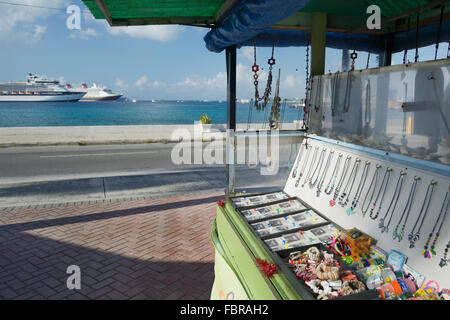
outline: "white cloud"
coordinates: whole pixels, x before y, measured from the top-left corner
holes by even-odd
[[[128,85],[124,80],[117,78],[114,84],[115,84],[115,86],[122,88],[128,88]]]
[[[34,32],[33,36],[35,39],[36,40],[40,39],[42,35],[46,32],[47,28],[47,26],[35,25],[34,28]]]
[[[71,30],[70,38],[79,38],[85,40],[89,39],[91,37],[96,37],[102,35],[94,29],[93,28],[89,28],[83,29],[83,28],[79,30]]]
[[[135,83],[135,87],[136,86],[140,88],[144,86],[148,83],[149,80],[147,76],[145,75],[141,76]]]
[[[252,62],[254,61],[254,48],[252,47],[243,47],[237,51],[239,56]]]
[[[142,38],[161,41],[162,42],[173,40],[176,38],[178,32],[184,28],[177,25],[152,25],[150,26],[139,26],[117,27],[111,27],[107,26],[107,29],[110,34],[117,36],[123,35],[127,35],[134,38]]]
[[[304,88],[304,82],[302,77],[298,76],[294,76],[293,74],[289,74],[287,77],[282,80],[280,86],[287,89],[302,89],[302,83]]]

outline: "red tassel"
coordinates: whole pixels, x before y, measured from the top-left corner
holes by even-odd
[[[269,278],[271,278],[274,274],[278,272],[278,268],[275,264],[271,263],[269,264],[267,261],[256,258],[256,261],[260,267],[263,273]]]
[[[222,208],[226,207],[225,206],[225,202],[222,200],[220,200],[216,203]]]

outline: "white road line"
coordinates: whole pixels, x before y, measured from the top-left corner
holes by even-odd
[[[145,152],[132,152],[112,153],[98,153],[82,154],[78,154],[60,155],[40,156],[40,158],[59,158],[78,157],[97,156],[102,156],[119,155],[123,155],[142,154],[148,154],[157,153],[157,151],[147,151]]]

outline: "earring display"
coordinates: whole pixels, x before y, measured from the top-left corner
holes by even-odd
[[[433,256],[431,255],[436,255],[435,248],[436,243],[440,235],[440,232],[446,218],[450,201],[449,196],[449,191],[447,191],[440,211],[437,219],[434,225],[430,234],[429,235],[423,250],[422,255],[426,258],[430,258]],[[431,246],[429,251],[428,247],[434,232],[439,222],[440,221],[441,221],[438,229],[434,237],[434,239],[432,244]]]
[[[376,164],[376,168],[373,175],[372,179],[369,185],[369,187],[366,193],[365,197],[361,206],[361,211],[363,219],[364,218],[369,208],[375,194],[376,189],[379,177],[379,172],[382,166],[378,164]],[[369,199],[369,194],[371,194]],[[367,207],[366,205],[367,202]]]
[[[340,197],[338,203],[343,207],[348,203],[349,197],[350,194],[353,188],[354,184],[358,171],[361,160],[357,157],[353,166],[346,184]],[[351,188],[348,190],[349,186]]]
[[[299,211],[307,209],[298,199],[291,200],[293,199],[287,201],[255,208],[243,210],[240,211],[241,213],[247,221],[255,221],[268,218],[272,218],[276,216],[288,214]]]
[[[240,208],[244,207],[255,206],[264,204],[281,200],[287,199],[288,197],[286,193],[282,192],[273,192],[271,193],[264,194],[260,195],[248,196],[243,196],[231,198],[232,201],[236,208]]]
[[[319,147],[315,147],[311,162],[309,166],[308,171],[304,180],[301,186],[302,187],[304,187],[305,184],[309,179],[312,169],[313,168],[314,168],[317,157]]]
[[[358,187],[352,202],[351,207],[346,210],[347,215],[351,215],[355,213],[355,210],[358,203],[367,178],[370,166],[370,162],[366,160],[365,165],[360,180]]]
[[[320,178],[317,185],[316,192],[316,196],[319,197],[324,183],[325,178],[329,168],[329,166],[334,154],[334,150],[330,150],[325,166],[320,176]]]
[[[302,166],[302,168],[297,179],[295,183],[295,187],[298,187],[299,184],[301,179],[303,176],[303,174],[306,169],[307,165],[311,152],[312,147],[309,147],[309,149],[307,144],[305,144],[305,147],[307,150],[306,158]]]
[[[330,206],[334,206],[335,205],[335,201],[339,195],[340,189],[341,188],[344,181],[347,173],[350,166],[351,156],[347,156],[346,160],[344,161],[343,170],[341,174],[340,178],[335,188],[333,199],[329,201]]]
[[[415,194],[418,182],[422,179],[421,178],[415,175],[412,185],[410,193],[404,209],[400,218],[394,230],[393,235],[393,239],[397,238],[399,242],[402,241],[404,234],[405,227],[407,222],[414,199]],[[406,217],[400,231],[398,231],[399,228],[405,214],[406,211]]]
[[[323,148],[319,157],[318,163],[317,164],[309,180],[309,184],[310,188],[314,187],[316,184],[319,178],[320,172],[322,168],[324,159],[325,157],[326,150],[327,149]],[[317,177],[316,175],[317,172]]]
[[[396,207],[398,202],[399,196],[400,196],[404,181],[404,176],[405,178],[406,174],[404,171],[401,171],[398,179],[396,185],[391,201],[387,210],[383,218],[380,219],[378,227],[381,229],[381,233],[388,232],[388,228],[392,219]],[[390,213],[390,217],[388,222],[387,225],[384,224],[385,220]],[[392,208],[392,213],[391,211]]]
[[[337,160],[331,176],[330,180],[326,186],[324,192],[328,195],[330,195],[334,189],[338,171],[339,171],[342,158],[342,153],[340,153]]]
[[[424,200],[420,211],[416,221],[411,231],[408,236],[408,239],[410,243],[409,248],[414,248],[415,246],[415,242],[417,242],[420,238],[420,231],[422,227],[429,208],[435,187],[437,185],[437,181],[431,180],[430,184],[428,185]],[[416,227],[419,222],[420,219],[421,221],[418,227],[417,231],[415,231]]]
[[[370,215],[369,215],[372,220],[376,220],[381,211],[383,202],[389,182],[391,173],[393,169],[388,167],[385,172],[379,189],[376,197],[373,203],[370,211]],[[381,197],[377,210],[375,214],[373,214],[380,195],[381,195]]]

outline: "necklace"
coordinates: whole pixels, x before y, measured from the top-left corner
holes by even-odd
[[[330,180],[326,186],[324,192],[329,195],[333,191],[337,177],[337,173],[339,170],[342,158],[342,153],[340,153],[337,160],[331,176]]]
[[[426,193],[420,212],[414,225],[411,231],[408,236],[408,240],[410,241],[410,248],[414,248],[415,246],[415,242],[419,240],[420,236],[420,231],[423,225],[423,223],[428,212],[429,207],[434,190],[435,186],[438,183],[432,179],[429,185],[428,185]],[[421,217],[422,217],[422,218],[417,231],[415,231],[417,224],[418,224]],[[422,215],[423,212],[423,216]]]
[[[394,230],[393,235],[393,239],[397,238],[400,243],[403,238],[404,234],[404,230],[408,219],[414,198],[418,182],[422,179],[418,176],[414,176],[414,180],[412,184],[411,190],[406,204],[401,216]],[[400,232],[398,232],[398,230],[405,214],[406,211],[406,217],[404,222],[402,225]]]
[[[425,258],[431,258],[432,255],[436,255],[436,253],[434,249],[437,241],[439,237],[441,229],[445,220],[447,214],[450,201],[449,196],[449,191],[447,191],[444,201],[437,219],[435,224],[428,238],[424,247],[424,251],[423,249],[422,254]],[[428,250],[429,243],[438,224],[438,223],[440,219],[441,221],[440,225],[435,236],[432,244],[430,248],[430,250]],[[441,215],[443,217],[442,220],[441,219]]]
[[[326,148],[323,148],[320,154],[318,162],[309,180],[309,184],[310,188],[314,187],[316,184],[319,178],[320,172],[322,168],[324,157],[326,152]],[[313,181],[313,179],[315,175],[317,171],[317,175],[315,179]]]
[[[346,184],[340,197],[338,202],[341,206],[345,206],[348,202],[350,193],[353,188],[354,184],[357,174],[361,160],[357,157],[353,166]],[[347,192],[348,187],[351,189]]]
[[[272,55],[270,59],[268,59],[269,70],[266,87],[264,94],[261,98],[259,95],[258,86],[258,82],[259,74],[258,76],[259,66],[256,60],[256,39],[254,39],[254,64],[252,67],[252,72],[254,73],[253,78],[254,79],[255,95],[254,103],[257,110],[264,110],[269,100],[270,95],[271,91],[272,79],[272,68],[275,64],[274,53],[274,42],[272,48]],[[264,100],[262,104],[258,104],[260,100]]]
[[[361,206],[362,217],[364,218],[367,212],[375,194],[376,188],[376,186],[378,182],[379,177],[379,173],[381,166],[382,165],[376,164],[376,168],[374,173],[368,190]],[[369,200],[367,203],[367,208],[365,205],[367,200],[370,193],[371,191],[371,195]]]
[[[312,147],[308,147],[307,143],[306,145],[305,143],[305,147],[307,150],[306,158],[301,170],[301,172],[299,172],[299,176],[296,181],[295,186],[296,187],[298,187],[301,177],[302,179],[303,173],[306,169],[307,164],[310,156]]]
[[[331,150],[329,154],[326,162],[325,167],[321,175],[319,182],[317,186],[316,197],[320,196],[321,191],[325,178],[326,175],[328,171],[331,160],[332,159],[334,154],[334,150]]]
[[[305,184],[308,180],[313,167],[314,167],[316,160],[319,147],[316,147],[313,154],[313,157],[309,166],[309,168],[306,176],[301,187],[304,187]]]
[[[441,268],[447,265],[447,264],[450,260],[450,259],[447,259],[447,255],[450,247],[450,240],[447,244],[447,245],[444,251],[443,257],[442,257],[440,262],[439,265]]]
[[[337,185],[336,185],[333,197],[333,199],[329,201],[330,206],[334,206],[335,205],[335,201],[339,195],[340,189],[342,186],[344,180],[349,168],[351,159],[351,156],[347,156],[346,160],[344,161],[343,170],[343,171]]]
[[[292,178],[295,178],[297,173],[298,165],[299,167],[301,157],[302,157],[305,144],[301,144],[301,145],[298,158],[294,167],[294,169],[292,174]]]
[[[387,187],[389,184],[390,176],[393,169],[388,167],[386,170],[381,183],[380,188],[374,201],[370,211],[370,215],[369,215],[372,220],[376,220],[378,216],[381,211],[383,201],[386,193]],[[373,213],[379,198],[382,193],[381,199],[379,204],[375,215],[373,215]],[[384,183],[384,188],[383,186]]]
[[[357,212],[354,211],[358,203],[367,178],[370,167],[370,162],[366,160],[362,175],[361,176],[358,187],[352,202],[351,207],[347,209],[347,215],[351,215]]]
[[[279,95],[280,77],[280,69],[279,69],[277,82],[272,105],[269,120],[269,125],[271,129],[276,129],[279,127],[280,117],[280,103],[281,99]]]
[[[394,191],[393,196],[390,203],[388,208],[384,217],[380,219],[379,226],[377,226],[381,229],[381,233],[388,232],[388,228],[392,219],[393,215],[394,212],[398,202],[399,196],[401,192],[402,186],[403,188],[404,176],[407,174],[403,171],[401,171]],[[392,207],[392,212],[391,212],[389,220],[386,226],[384,224],[385,219],[386,219],[390,212],[390,211]]]

